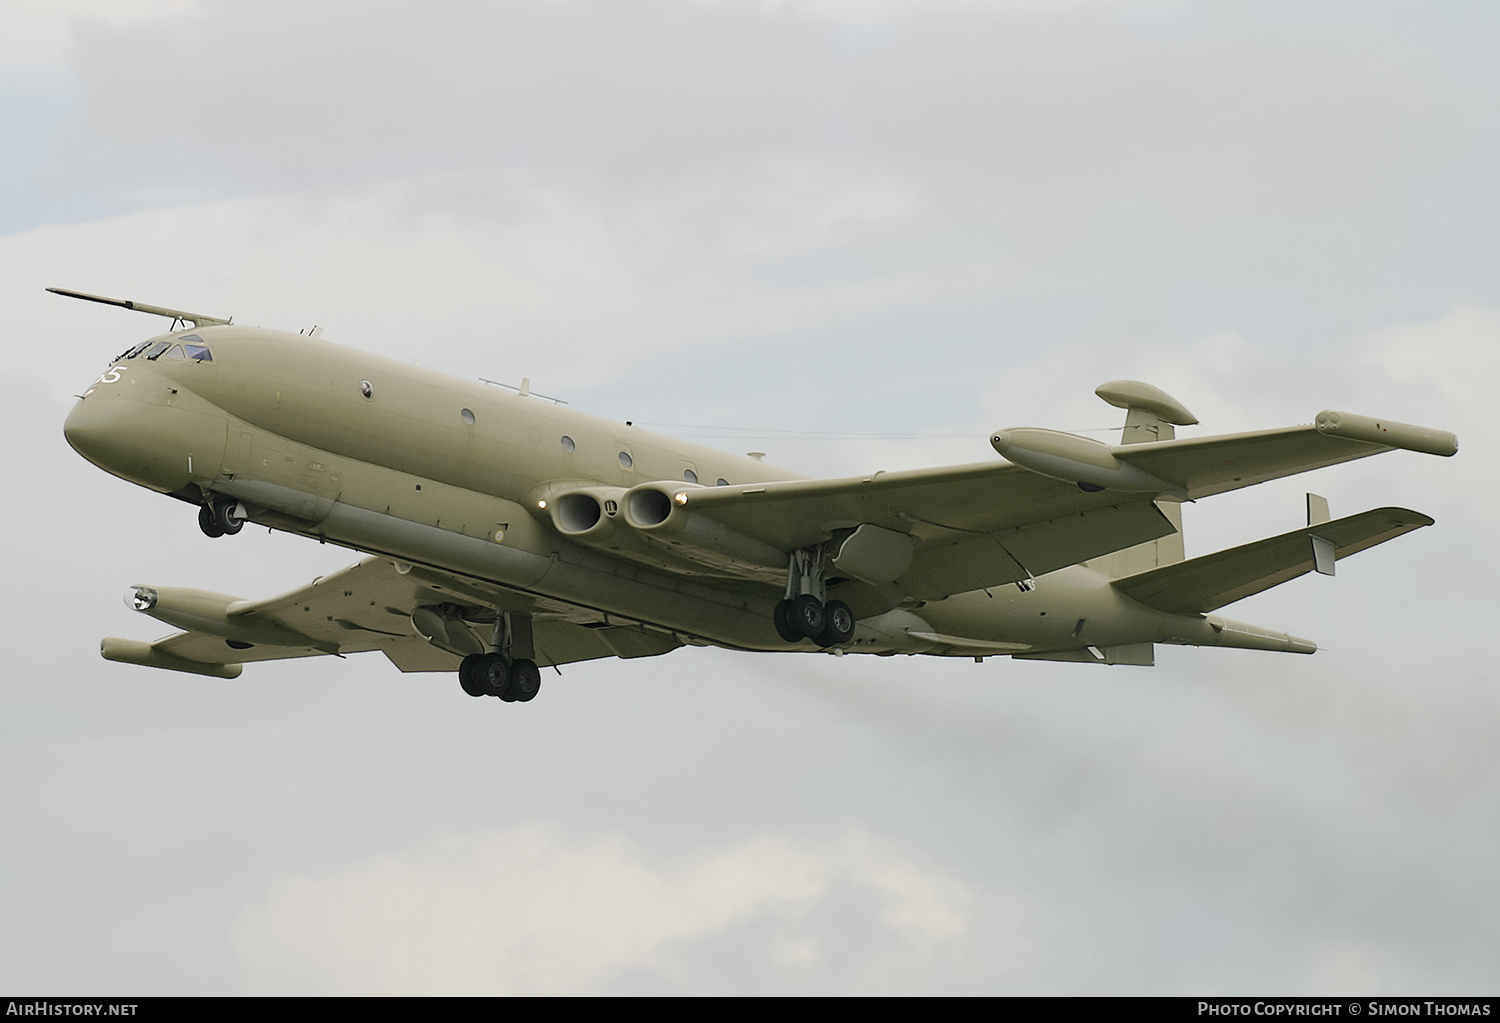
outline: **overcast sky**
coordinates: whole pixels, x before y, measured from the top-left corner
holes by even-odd
[[[1500,362],[1500,13],[1483,4],[982,0],[8,1],[0,12],[0,306],[5,308],[6,564],[0,729],[0,990],[41,994],[834,993],[1470,994],[1495,990],[1500,792],[1494,635]],[[354,560],[352,553],[257,529],[213,542],[186,507],[100,473],[62,441],[66,410],[114,354],[164,324],[44,294],[47,285],[76,288],[295,330],[466,376],[520,383],[588,409],[819,474],[990,460],[989,432],[1018,424],[1101,432],[1121,421],[1091,390],[1121,376],[1161,385],[1204,421],[1192,434],[1292,425],[1333,407],[1458,431],[1456,459],[1399,452],[1187,508],[1190,555],[1298,527],[1309,488],[1343,514],[1390,504],[1430,513],[1437,525],[1230,608],[1231,616],[1318,640],[1316,656],[1159,647],[1157,668],[684,651],[654,660],[574,664],[524,707],[466,698],[450,675],[402,675],[378,655],[250,666],[234,683],[102,662],[101,635],[156,639],[166,629],[122,606],[127,584],[177,584],[264,597]]]

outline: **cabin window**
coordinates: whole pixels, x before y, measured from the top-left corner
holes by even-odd
[[[618,455],[619,463],[622,468],[628,470],[633,468],[633,458],[627,451],[620,451]]]
[[[574,440],[570,437],[565,435],[561,437],[561,446],[564,451],[570,453],[574,451],[576,446]]]
[[[200,344],[184,344],[183,348],[187,359],[197,361],[213,361],[210,351],[207,347]]]
[[[729,485],[728,480],[720,477],[717,481],[717,485],[723,487]]]
[[[464,423],[468,425],[473,425],[475,422],[475,415],[469,408],[463,408],[461,411],[461,417]]]
[[[697,474],[693,469],[689,468],[684,471],[684,480],[689,483],[696,484],[699,482]]]
[[[367,399],[373,398],[373,386],[371,382],[367,380],[362,380],[359,385],[360,393]]]

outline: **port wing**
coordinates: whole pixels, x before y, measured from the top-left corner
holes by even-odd
[[[496,609],[531,615],[536,664],[545,666],[612,656],[628,658],[666,653],[682,644],[677,639],[633,623],[573,622],[528,597],[486,587],[479,593],[471,581],[421,568],[403,568],[384,558],[371,558],[277,597],[254,601],[193,592],[183,601],[185,609],[176,614],[170,604],[173,591],[135,587],[152,593],[152,601],[140,600],[136,608],[163,621],[194,626],[152,643],[109,637],[100,644],[105,659],[220,677],[236,677],[246,662],[379,650],[402,671],[455,671],[465,653],[484,651]]]

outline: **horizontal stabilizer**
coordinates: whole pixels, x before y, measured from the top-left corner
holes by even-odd
[[[1167,613],[1206,613],[1317,569],[1319,548],[1331,549],[1338,560],[1434,522],[1430,517],[1408,509],[1387,507],[1313,525],[1292,532],[1115,580],[1112,585],[1138,602]]]

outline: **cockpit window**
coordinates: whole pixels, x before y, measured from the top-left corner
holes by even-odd
[[[153,361],[162,357],[203,362],[210,362],[214,360],[210,350],[203,342],[203,338],[196,334],[186,334],[178,338],[163,340],[152,339],[134,346],[122,353],[115,361],[134,359],[140,357]],[[173,344],[174,339],[181,344]]]

